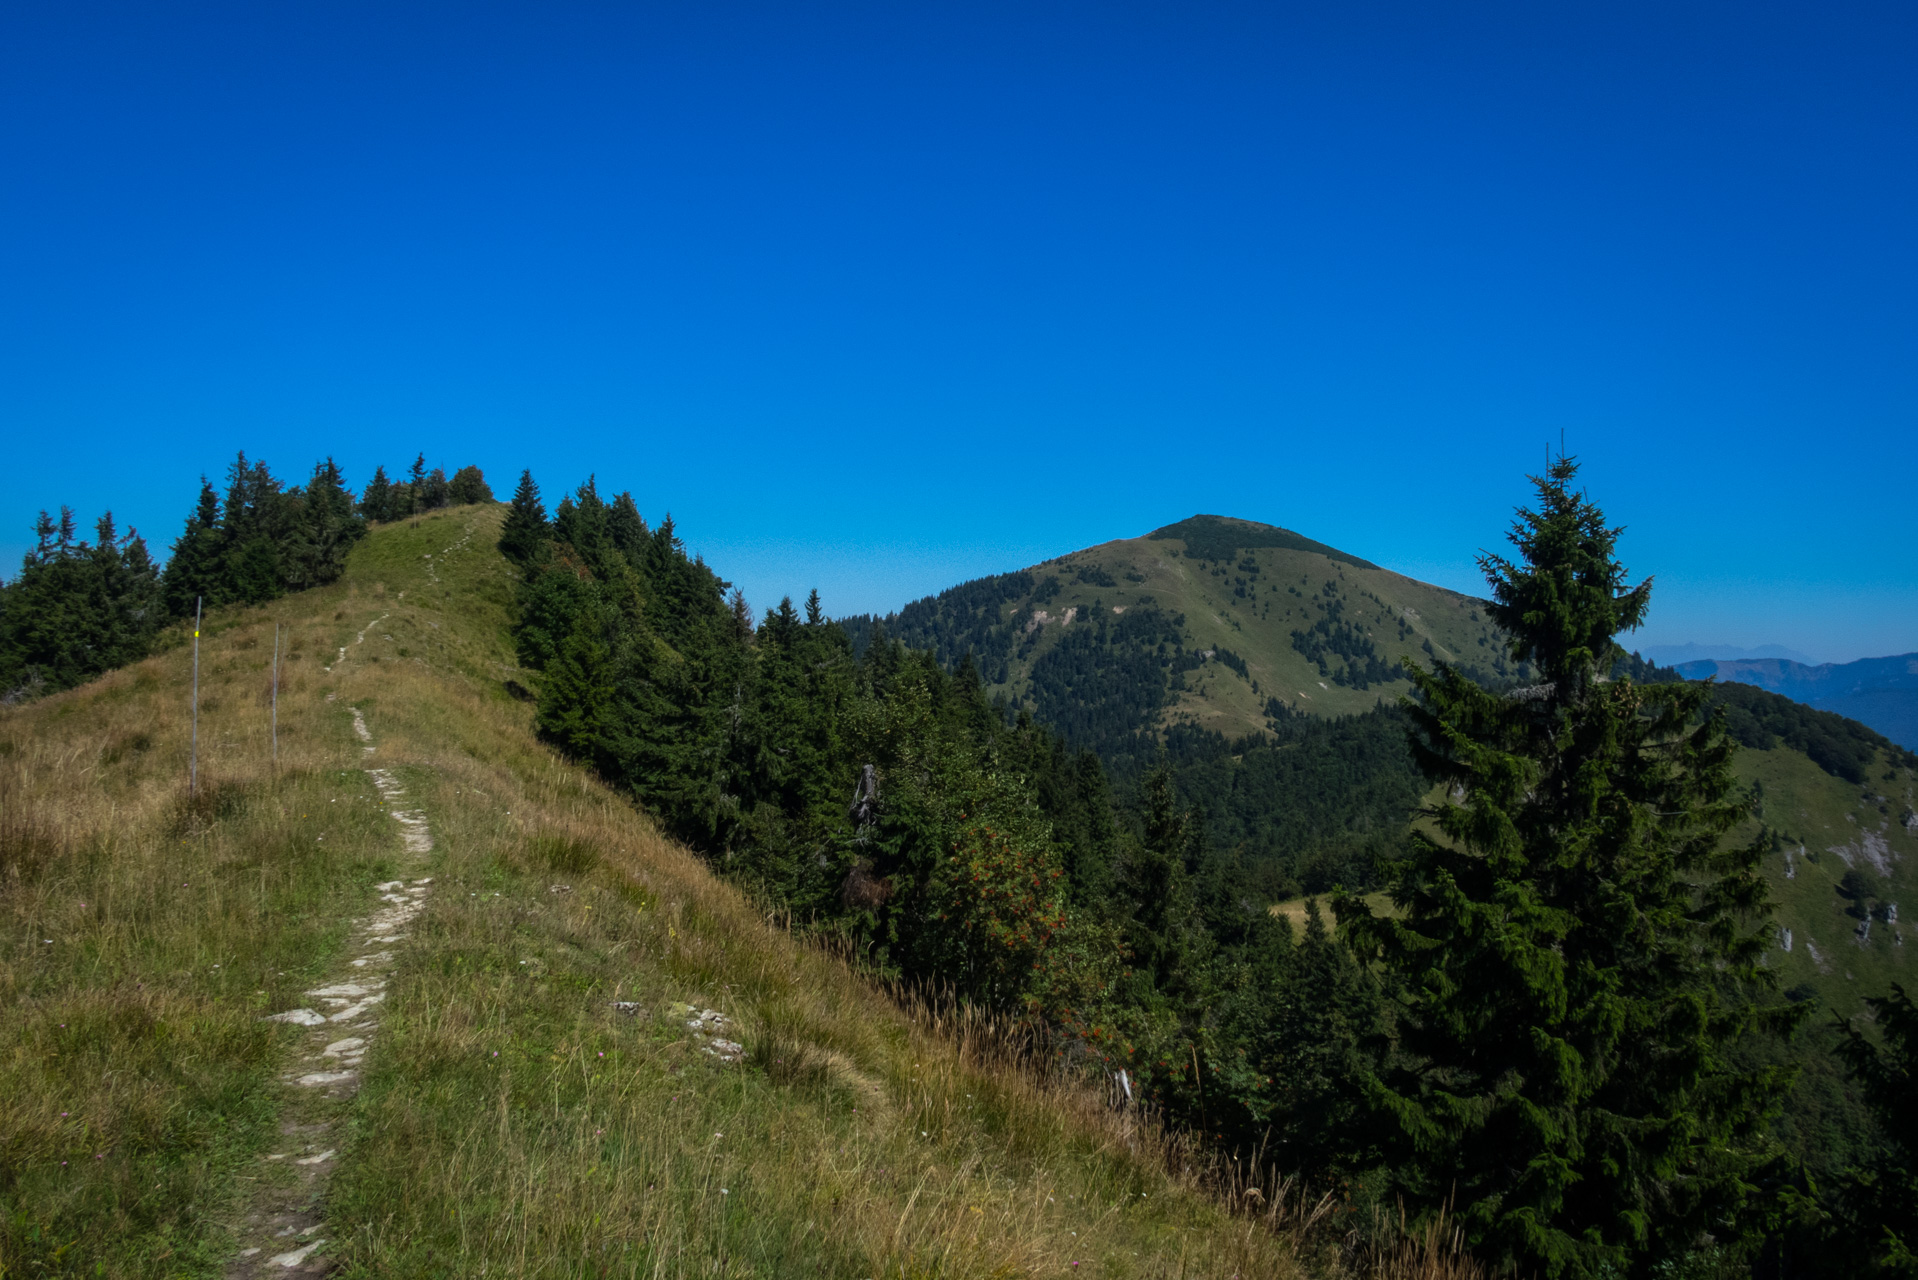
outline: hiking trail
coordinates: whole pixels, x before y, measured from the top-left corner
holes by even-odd
[[[268,1154],[234,1232],[241,1247],[226,1273],[229,1280],[255,1280],[259,1277],[324,1274],[334,1265],[322,1252],[329,1242],[323,1235],[325,1193],[344,1138],[344,1123],[360,1082],[360,1064],[377,1035],[379,1009],[408,927],[424,909],[433,877],[390,880],[377,886],[381,906],[366,918],[353,921],[351,937],[333,974],[306,994],[310,1004],[269,1015],[267,1019],[308,1029],[283,1078],[286,1092],[280,1118],[280,1150]],[[367,766],[366,772],[402,833],[402,871],[424,871],[435,841],[423,813],[397,807],[406,792],[391,770]],[[353,709],[353,728],[366,757],[377,751],[361,710]]]

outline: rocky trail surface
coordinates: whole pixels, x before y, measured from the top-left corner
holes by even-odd
[[[305,1035],[285,1075],[286,1097],[282,1110],[280,1150],[267,1154],[236,1231],[241,1247],[227,1273],[229,1280],[251,1280],[255,1277],[323,1274],[331,1268],[322,1231],[326,1189],[344,1140],[348,1108],[360,1084],[360,1064],[377,1036],[386,986],[409,926],[423,910],[433,878],[422,876],[379,884],[380,907],[366,918],[352,921],[351,940],[335,973],[306,993],[308,1004],[269,1015],[269,1020],[305,1028]],[[403,871],[424,871],[434,843],[425,815],[398,807],[406,793],[391,770],[369,766],[365,770],[403,834]],[[352,723],[366,757],[377,751],[362,713],[355,709]]]

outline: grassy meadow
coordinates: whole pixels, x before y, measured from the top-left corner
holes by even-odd
[[[493,546],[500,509],[470,506],[375,530],[335,586],[208,619],[201,649],[200,794],[186,795],[191,639],[87,686],[0,713],[0,1068],[0,1275],[197,1276],[223,1273],[247,1206],[271,1186],[294,1030],[260,1018],[299,1005],[400,857],[400,838],[361,766],[395,769],[434,830],[433,897],[403,948],[325,1202],[330,1265],[352,1276],[1233,1276],[1471,1273],[1439,1235],[1366,1260],[1335,1247],[1349,1227],[1272,1186],[1234,1194],[1089,1087],[1020,1070],[1009,1029],[897,1000],[768,919],[619,797],[536,742],[504,629],[513,580]],[[278,759],[270,746],[269,678],[275,623],[284,624]],[[364,762],[350,723],[358,707],[378,747]]]

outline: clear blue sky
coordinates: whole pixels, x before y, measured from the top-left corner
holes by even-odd
[[[759,607],[817,585],[834,613],[889,608],[942,586],[1208,511],[1275,522],[1413,574],[1465,589],[1560,430],[1626,537],[1627,563],[1660,579],[1645,642],[1783,643],[1833,661],[1918,647],[1918,8],[1843,4],[681,4],[59,4],[25,0],[0,12],[0,553],[15,566],[37,508],[113,509],[164,548],[198,487],[241,447],[295,478],[328,452],[361,484],[376,462],[478,462],[500,490],[529,465],[552,498],[590,472],[663,514]]]

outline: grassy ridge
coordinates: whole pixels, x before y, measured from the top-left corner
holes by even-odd
[[[179,1275],[221,1271],[238,1217],[274,1176],[260,1158],[275,1139],[292,1031],[257,1019],[301,1000],[396,859],[399,837],[367,787],[349,717],[356,706],[436,833],[435,895],[402,954],[327,1203],[329,1254],[354,1274],[1043,1274],[1096,1265],[1104,1275],[1288,1275],[1301,1268],[1285,1234],[1227,1210],[1171,1165],[1157,1136],[1108,1111],[1098,1095],[1006,1068],[1003,1029],[918,1016],[775,926],[622,801],[532,739],[529,708],[503,691],[517,673],[503,635],[511,576],[491,547],[498,509],[465,508],[374,531],[338,585],[210,620],[202,649],[202,801],[183,803],[188,650],[183,646],[56,698],[0,712],[0,849],[5,858],[0,983],[13,1015],[0,1030],[0,1262],[9,1274]],[[271,759],[265,694],[274,620],[288,624],[278,766]],[[747,1061],[722,1064],[687,1022],[695,1010],[718,1010]]]

